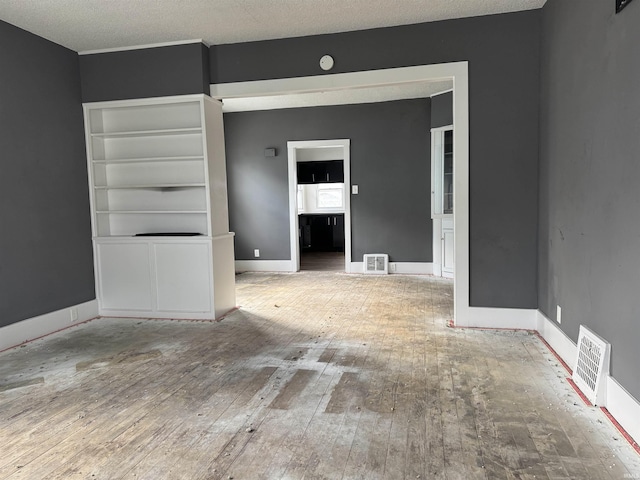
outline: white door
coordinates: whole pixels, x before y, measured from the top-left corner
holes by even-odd
[[[453,278],[454,272],[454,236],[453,201],[453,126],[431,129],[432,140],[431,183],[431,214],[433,225],[433,267],[434,275]]]

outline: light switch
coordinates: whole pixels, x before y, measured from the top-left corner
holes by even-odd
[[[352,193],[353,195],[357,195],[358,193],[358,185],[352,185]]]

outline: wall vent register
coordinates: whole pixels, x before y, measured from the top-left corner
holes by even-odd
[[[597,405],[603,405],[605,400],[606,392],[606,378],[609,374],[610,350],[610,344],[605,341],[586,327],[582,325],[580,327],[577,348],[577,355],[576,366],[572,378],[574,382],[592,404]]]
[[[388,274],[388,254],[365,254],[363,258],[364,270],[364,274]]]

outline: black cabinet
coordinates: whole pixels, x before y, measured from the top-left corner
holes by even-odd
[[[340,183],[344,182],[344,169],[342,160],[334,160],[330,161],[297,162],[297,175],[299,184],[335,183]]]
[[[311,251],[344,251],[344,214],[338,214],[330,215],[328,214],[304,214],[299,216],[300,238],[300,245],[302,250]]]
[[[332,244],[334,251],[344,251],[345,241],[344,214],[330,216],[330,222],[332,222]]]

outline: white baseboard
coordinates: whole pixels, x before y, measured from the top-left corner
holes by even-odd
[[[56,311],[20,321],[0,328],[0,351],[52,333],[78,323],[94,318],[98,316],[98,304],[96,299],[95,300],[72,306]],[[77,319],[71,322],[71,310],[76,308],[77,314]]]
[[[502,329],[516,329],[535,330],[537,326],[536,310],[530,309],[497,308],[479,307],[468,307],[463,315],[459,315],[455,325],[459,327],[491,328]]]
[[[538,310],[537,313],[537,330],[542,337],[569,367],[572,370],[574,370],[577,356],[577,346],[555,323]]]
[[[235,269],[237,273],[244,272],[291,272],[295,271],[292,265],[292,260],[235,260]]]
[[[632,438],[636,443],[640,444],[640,423],[638,420],[640,417],[640,403],[619,384],[614,378],[609,376],[606,381],[606,407],[609,412],[622,427]]]
[[[390,273],[401,274],[433,275],[433,264],[426,262],[389,262],[389,269]]]
[[[640,443],[640,422],[636,419],[640,418],[640,403],[630,394],[611,376],[606,377],[606,398],[604,406],[626,432],[632,437],[635,442]],[[569,367],[574,371],[577,355],[577,346],[556,324],[538,310],[537,315],[538,326],[537,330],[542,337]]]
[[[428,262],[389,262],[389,274],[427,275],[433,275],[433,264]],[[364,262],[351,262],[350,267],[350,271],[347,273],[364,273]]]

